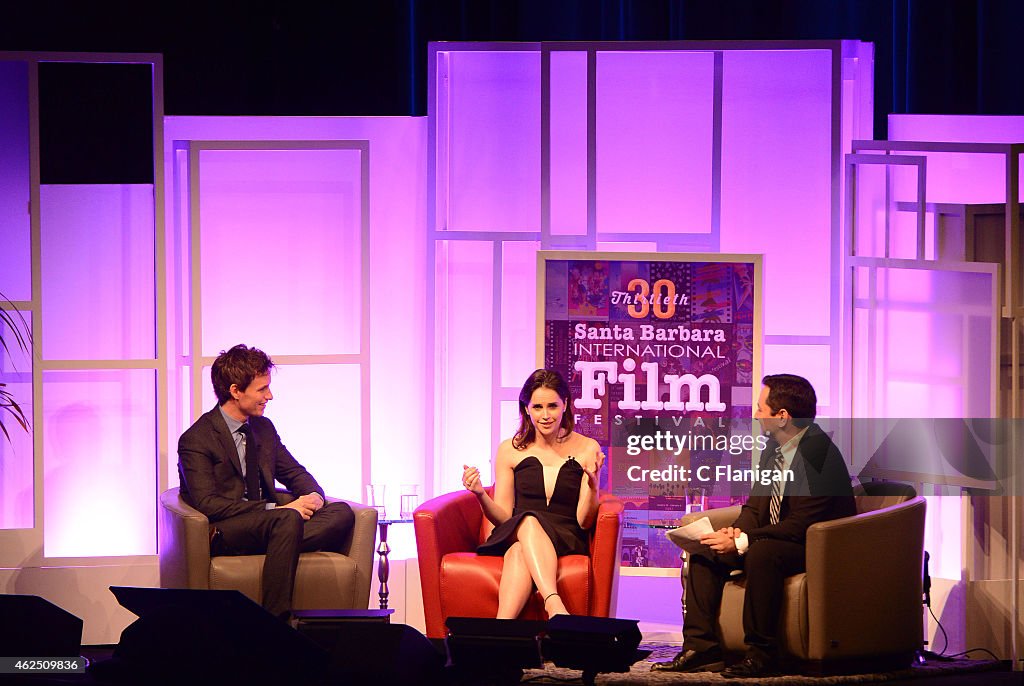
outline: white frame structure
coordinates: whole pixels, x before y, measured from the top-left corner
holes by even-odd
[[[856,130],[855,114],[844,113],[844,60],[863,58],[858,41],[688,41],[646,42],[430,43],[428,51],[428,220],[427,255],[428,359],[434,363],[434,388],[428,388],[423,399],[426,407],[443,407],[448,373],[438,347],[443,345],[440,322],[446,314],[437,307],[437,294],[445,288],[438,280],[437,260],[440,246],[447,241],[491,242],[493,246],[492,276],[492,374],[491,449],[500,443],[500,403],[516,399],[519,389],[502,385],[500,336],[502,243],[516,241],[538,242],[541,250],[596,250],[598,242],[652,242],[659,252],[717,253],[720,249],[723,73],[723,56],[727,51],[774,50],[826,50],[831,52],[831,113],[830,272],[834,286],[830,295],[830,334],[826,336],[804,335],[763,335],[763,344],[829,346],[831,398],[822,398],[823,412],[838,414],[846,410],[842,403],[849,378],[843,359],[841,277],[843,210],[843,140],[845,122]],[[712,53],[714,59],[711,232],[703,234],[639,233],[598,232],[597,227],[597,55],[604,51],[667,51]],[[541,61],[540,155],[541,163],[541,213],[539,226],[525,231],[450,230],[449,143],[451,117],[446,93],[451,53],[462,51],[539,52]],[[587,205],[586,234],[577,235],[552,234],[551,225],[551,55],[558,52],[586,52],[587,76]],[[436,419],[428,425],[427,475],[441,485],[446,440]]]
[[[215,357],[202,355],[201,269],[200,182],[200,155],[202,151],[286,151],[357,150],[360,157],[360,249],[361,283],[359,353],[303,355],[273,355],[275,365],[341,364],[358,365],[360,380],[360,411],[362,492],[365,485],[370,483],[371,467],[370,423],[370,219],[369,212],[370,190],[370,153],[368,140],[341,140],[333,141],[311,140],[232,141],[192,140],[187,143],[188,169],[189,246],[188,265],[183,270],[190,278],[190,301],[186,309],[182,303],[182,318],[188,317],[187,323],[179,320],[179,325],[189,327],[189,350],[180,352],[176,357],[179,365],[188,365],[190,369],[190,423],[205,411],[200,402],[202,395],[202,367],[212,365]],[[179,166],[175,164],[175,188],[179,190],[186,186],[178,176]],[[177,344],[181,345],[182,337],[178,331]]]
[[[166,444],[166,313],[163,304],[166,293],[166,278],[164,266],[163,82],[163,57],[158,54],[41,53],[0,52],[0,61],[27,63],[29,78],[29,207],[31,239],[32,300],[13,301],[10,307],[0,302],[0,307],[30,313],[32,330],[32,417],[34,465],[34,525],[32,529],[0,530],[0,567],[11,566],[25,567],[106,565],[114,561],[123,565],[151,562],[155,555],[79,557],[46,557],[43,553],[42,531],[44,518],[43,470],[43,373],[47,371],[152,369],[156,372],[156,409],[157,447]],[[46,359],[43,355],[44,329],[42,319],[42,266],[41,245],[38,68],[40,63],[147,64],[152,67],[152,144],[153,148],[154,242],[155,349],[153,358],[100,360]],[[163,469],[158,466],[157,493],[166,487]],[[158,451],[160,466],[166,463],[166,453]]]
[[[1002,419],[1019,420],[1024,416],[1021,377],[1024,370],[1021,341],[1024,333],[1024,267],[1018,263],[1022,251],[1019,189],[1021,160],[1024,144],[854,140],[851,154],[846,156],[846,180],[844,274],[848,331],[844,336],[847,359],[852,361],[854,292],[854,271],[860,267],[989,273],[993,276],[993,307],[990,359],[990,416]],[[926,212],[934,212],[937,223],[942,209],[941,205],[926,202],[927,156],[928,152],[1000,155],[1004,158],[1005,186],[1004,261],[1001,286],[999,282],[999,265],[974,262],[954,262],[926,258],[927,227]],[[885,166],[885,215],[883,258],[856,255],[857,198],[858,168],[861,164]],[[1011,475],[1008,516],[1010,583],[1010,658],[1014,669],[1020,670],[1018,635],[1020,624],[1021,569],[1018,561],[1021,555],[1019,523],[1024,517],[1020,477]],[[894,209],[911,210],[916,214],[916,259],[890,258],[890,214]],[[1010,337],[1010,386],[1009,407],[999,407],[1000,319],[1006,322]],[[894,202],[892,195],[892,167],[913,166],[917,171],[915,201]],[[1014,422],[1009,434],[1011,442],[1007,455],[1021,456],[1019,421]],[[976,529],[974,508],[966,507],[963,514],[962,529],[965,534]],[[967,580],[976,581],[972,558],[968,551],[969,542],[965,536],[961,546],[967,561]],[[854,404],[852,384],[848,403]],[[991,522],[979,522],[978,527]]]

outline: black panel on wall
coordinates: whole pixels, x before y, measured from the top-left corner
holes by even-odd
[[[47,63],[39,64],[39,119],[40,175],[42,184],[153,184],[153,154],[152,67],[148,64]]]

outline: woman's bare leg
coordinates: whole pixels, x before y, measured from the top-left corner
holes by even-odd
[[[549,616],[568,613],[557,591],[556,581],[557,575],[557,555],[551,540],[535,517],[526,516],[516,530],[518,540],[522,545],[522,555],[527,569],[544,601],[545,610]]]
[[[497,619],[515,619],[519,615],[526,603],[533,589],[533,581],[523,556],[521,543],[517,542],[510,546],[504,556],[502,572],[499,583]]]

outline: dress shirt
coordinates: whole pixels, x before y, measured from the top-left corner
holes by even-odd
[[[225,421],[230,432],[236,448],[240,463],[243,482],[245,481],[247,470],[245,456],[248,446],[246,446],[244,434],[238,431],[241,426],[246,423],[238,420],[232,417],[223,410],[223,405],[218,408]],[[277,505],[269,501],[266,505],[267,510],[274,509]],[[243,501],[248,499],[243,496]]]

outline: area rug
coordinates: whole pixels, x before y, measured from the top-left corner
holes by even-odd
[[[595,683],[600,686],[608,686],[649,684],[763,684],[770,686],[816,686],[836,684],[880,683],[889,681],[946,676],[954,674],[989,671],[998,668],[998,662],[973,660],[931,661],[902,670],[887,672],[823,677],[792,675],[753,679],[726,679],[716,673],[700,673],[686,674],[651,672],[651,665],[655,662],[669,660],[680,650],[678,645],[655,643],[643,643],[639,648],[653,651],[647,659],[633,664],[629,673],[607,673],[598,675]],[[581,671],[557,667],[549,663],[545,669],[525,670],[522,683],[537,684],[552,684],[581,683]]]

